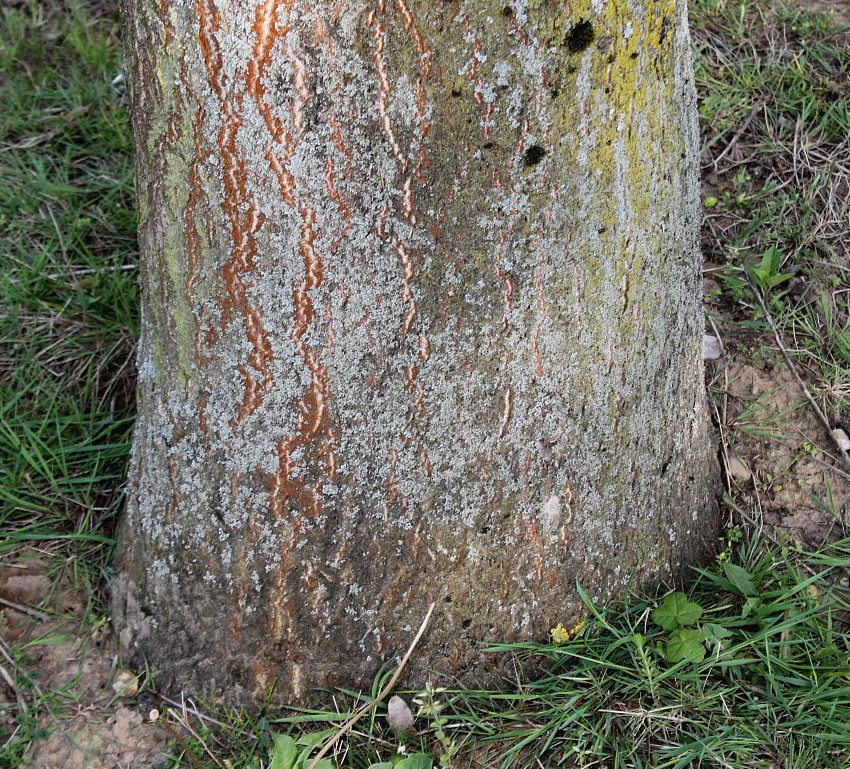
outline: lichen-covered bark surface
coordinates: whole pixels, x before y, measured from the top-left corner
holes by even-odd
[[[673,578],[705,553],[714,534],[714,468],[702,383],[695,113],[684,4],[681,0],[465,0],[126,0],[127,46],[135,125],[144,274],[144,328],[139,351],[139,417],[115,590],[116,616],[124,646],[147,658],[159,682],[232,702],[256,702],[274,685],[277,699],[297,700],[312,686],[364,684],[382,663],[405,648],[431,600],[438,606],[415,660],[423,666],[484,679],[493,662],[478,652],[483,643],[545,638],[549,626],[578,615],[575,581],[600,599],[632,583]]]

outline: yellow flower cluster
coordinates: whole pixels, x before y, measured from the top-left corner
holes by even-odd
[[[563,643],[578,634],[585,625],[586,621],[582,620],[570,629],[566,629],[561,622],[554,627],[550,631],[551,642],[556,644]]]

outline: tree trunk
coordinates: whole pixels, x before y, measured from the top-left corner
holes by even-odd
[[[405,649],[431,601],[438,606],[414,662],[486,683],[496,662],[479,651],[485,643],[546,639],[550,626],[580,618],[576,580],[597,600],[621,593],[628,584],[676,578],[708,552],[716,532],[716,470],[703,384],[696,114],[684,0],[446,1],[435,0],[125,0],[126,46],[136,144],[143,275],[143,330],[138,353],[139,415],[113,595],[124,651],[148,661],[159,683],[233,703],[257,703],[274,684],[277,700],[299,700],[310,687],[366,684],[380,665]]]

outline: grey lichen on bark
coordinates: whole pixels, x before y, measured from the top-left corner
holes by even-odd
[[[421,666],[486,679],[494,663],[479,652],[482,643],[545,638],[548,627],[579,615],[576,580],[596,599],[612,596],[633,581],[676,578],[708,552],[714,535],[716,474],[702,378],[696,115],[684,2],[647,0],[491,2],[240,0],[125,0],[126,42],[137,148],[144,319],[138,357],[139,412],[114,595],[124,651],[146,657],[162,682],[232,702],[256,703],[273,685],[278,699],[301,699],[310,686],[365,683],[383,661],[402,650],[431,600],[439,603],[417,661]]]

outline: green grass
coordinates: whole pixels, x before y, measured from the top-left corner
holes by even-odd
[[[691,13],[698,54],[695,65],[704,143],[703,179],[707,192],[703,250],[723,288],[719,311],[749,325],[755,333],[765,333],[764,318],[753,296],[751,283],[763,294],[780,333],[787,341],[796,363],[807,372],[812,391],[823,412],[836,422],[850,409],[848,335],[850,328],[850,145],[850,47],[844,31],[824,15],[810,13],[799,4],[721,0],[693,0]],[[764,276],[765,259],[774,263]]]
[[[51,571],[88,592],[98,613],[120,505],[133,418],[132,350],[137,331],[136,254],[130,131],[125,109],[116,24],[109,8],[71,9],[59,0],[11,6],[0,12],[0,292],[0,559],[50,558]],[[701,613],[672,622],[657,611],[665,594],[638,587],[622,601],[587,609],[587,624],[561,644],[507,645],[491,651],[515,656],[516,677],[499,692],[470,691],[447,679],[407,698],[418,716],[413,733],[401,737],[385,725],[386,702],[341,742],[334,755],[340,765],[363,768],[392,758],[400,742],[449,766],[788,769],[842,768],[850,751],[849,539],[803,554],[787,539],[751,524],[760,512],[744,505],[738,527],[729,528],[721,559],[681,590]],[[712,304],[719,324],[734,328],[731,344],[751,361],[777,356],[769,322],[754,292],[759,292],[812,394],[831,419],[847,418],[850,394],[850,116],[850,46],[832,24],[795,7],[743,0],[691,0],[696,43],[706,207],[703,249],[718,290]],[[250,720],[238,714],[175,710],[166,718],[192,726],[193,733],[175,742],[171,766],[269,767],[274,733],[290,732],[302,739],[325,740],[339,725],[348,710],[376,695],[392,671],[387,667],[366,694],[339,693],[341,713],[305,711]],[[16,730],[0,749],[0,766],[14,766],[44,727],[38,708],[60,712],[68,693],[39,691],[34,681],[21,681],[33,705],[16,713]],[[773,413],[755,397],[721,426],[724,434],[754,440],[790,440],[797,411]],[[842,536],[839,506],[827,481],[819,505],[836,516],[835,538]],[[25,664],[28,650],[25,646],[9,650],[15,662]],[[692,656],[676,662],[677,647]]]
[[[50,553],[62,561],[64,573],[81,572],[81,586],[96,586],[110,555],[112,523],[120,506],[133,412],[131,351],[137,331],[135,222],[130,131],[122,93],[115,22],[55,3],[36,3],[3,10],[0,22],[0,188],[0,465],[0,556]]]

